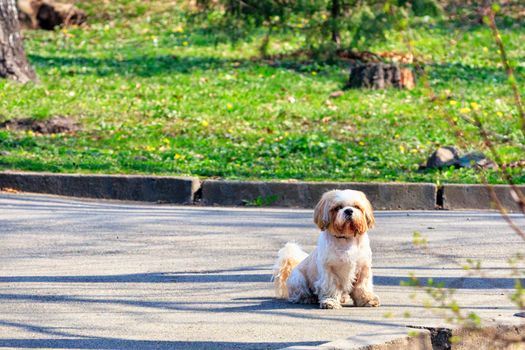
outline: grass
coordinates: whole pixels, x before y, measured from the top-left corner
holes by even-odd
[[[69,116],[79,121],[82,130],[72,134],[43,135],[24,131],[0,130],[0,168],[39,171],[166,174],[237,179],[290,179],[344,181],[408,181],[476,183],[481,181],[479,172],[466,169],[421,172],[417,169],[438,146],[459,144],[449,124],[436,110],[423,83],[411,91],[386,90],[382,91],[348,90],[338,99],[328,98],[331,93],[344,87],[349,71],[342,63],[276,61],[257,59],[257,48],[260,37],[235,46],[217,41],[203,30],[187,25],[184,11],[177,4],[126,0],[111,1],[93,0],[80,3],[91,17],[86,27],[57,30],[53,32],[29,31],[24,32],[27,54],[39,77],[41,83],[25,85],[0,80],[0,121],[16,118],[48,119],[54,116]],[[450,95],[444,109],[461,125],[470,146],[462,151],[485,150],[475,128],[462,121],[461,116],[477,110],[492,133],[501,135],[497,150],[505,162],[523,159],[523,138],[509,88],[488,28],[478,25],[461,26],[456,23],[419,24],[413,26],[413,45],[426,62],[430,84],[435,93]],[[523,63],[525,32],[519,23],[502,28],[503,39],[517,70],[517,81],[523,86],[525,67]],[[304,37],[298,34],[272,38],[272,53],[290,52],[299,47]],[[392,31],[383,43],[373,44],[372,51],[406,51],[401,33]],[[512,169],[517,182],[525,183],[525,170]],[[489,171],[485,174],[492,183],[503,182],[497,172]]]

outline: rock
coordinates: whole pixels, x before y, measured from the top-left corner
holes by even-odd
[[[469,152],[460,157],[458,150],[452,146],[441,147],[431,154],[427,161],[426,167],[421,167],[421,169],[437,168],[439,169],[453,166],[458,168],[497,169],[498,165],[487,157],[481,152],[477,151]]]
[[[426,164],[426,168],[441,168],[453,166],[459,166],[459,157],[458,150],[454,147],[450,146],[440,147],[440,148],[434,152],[432,154],[428,159]]]
[[[459,158],[459,166],[466,168],[479,168],[494,169],[498,168],[497,164],[492,161],[485,156],[482,152],[475,151],[466,154]]]
[[[495,162],[487,158],[483,159],[478,162],[476,164],[477,167],[487,169],[497,169],[500,167]]]
[[[12,154],[8,151],[3,151],[5,150],[1,151],[0,152],[0,156],[8,156]]]

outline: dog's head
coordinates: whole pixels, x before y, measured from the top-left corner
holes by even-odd
[[[363,192],[351,190],[332,190],[324,194],[314,210],[314,221],[321,230],[325,230],[332,235],[339,238],[347,238],[366,233],[375,223],[372,206]]]

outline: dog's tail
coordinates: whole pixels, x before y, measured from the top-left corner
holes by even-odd
[[[293,269],[303,260],[308,256],[296,243],[288,242],[278,253],[278,257],[274,265],[272,279],[274,282],[275,290],[277,298],[285,299],[288,298],[288,291],[286,283]]]

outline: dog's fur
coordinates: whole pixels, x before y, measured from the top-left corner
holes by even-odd
[[[295,303],[314,303],[319,302],[321,308],[332,309],[341,308],[341,304],[349,303],[351,298],[355,306],[379,306],[379,299],[373,291],[371,264],[372,256],[367,232],[375,223],[372,207],[370,203],[363,192],[351,190],[334,190],[325,193],[314,210],[314,221],[321,230],[316,249],[308,256],[296,243],[288,243],[279,251],[277,260],[274,267],[273,276],[277,298],[287,299]]]

